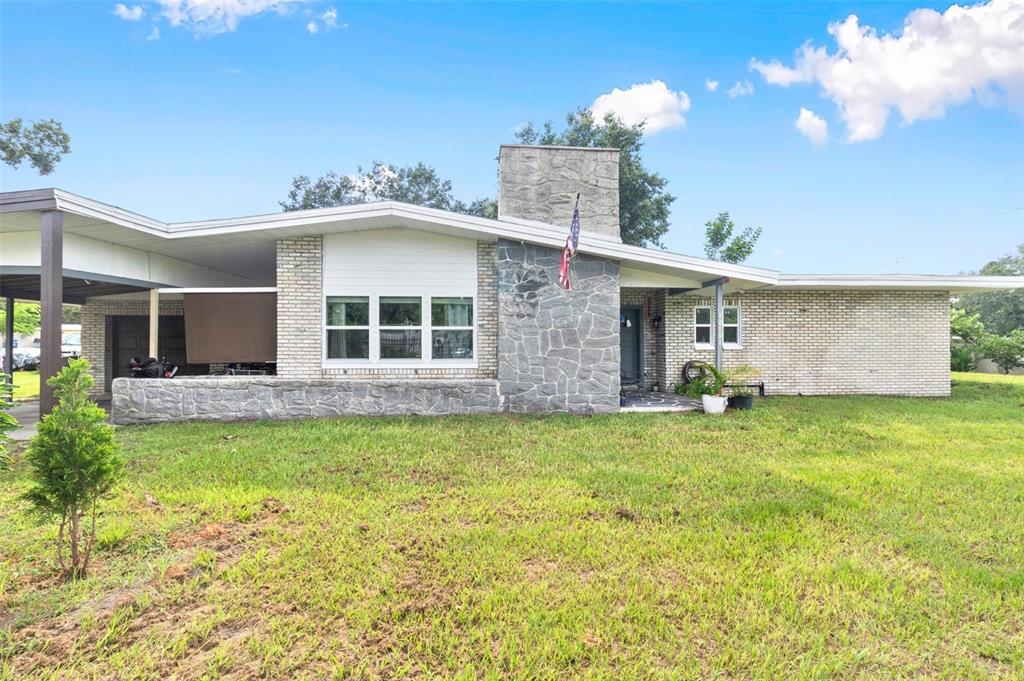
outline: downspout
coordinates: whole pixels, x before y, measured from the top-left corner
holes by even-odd
[[[724,316],[723,312],[724,302],[724,283],[720,280],[715,286],[716,303],[715,314],[715,339],[714,358],[715,366],[718,371],[722,371],[722,363],[724,332]]]

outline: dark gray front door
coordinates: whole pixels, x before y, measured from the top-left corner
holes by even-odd
[[[620,315],[620,366],[621,382],[625,384],[641,382],[642,372],[642,362],[641,307],[622,307]]]

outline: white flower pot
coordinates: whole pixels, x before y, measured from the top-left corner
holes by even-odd
[[[702,395],[702,402],[704,413],[719,415],[725,413],[727,402],[727,398],[725,397],[706,395]]]

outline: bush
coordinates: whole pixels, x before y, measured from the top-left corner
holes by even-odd
[[[7,381],[5,375],[0,372],[0,473],[10,469],[12,461],[9,451],[10,438],[6,433],[18,427],[18,422],[7,411],[13,406],[12,387]]]
[[[107,424],[104,410],[87,398],[93,384],[87,360],[73,358],[60,373],[47,381],[53,388],[58,401],[52,412],[39,423],[36,436],[31,440],[25,459],[30,468],[33,485],[23,496],[43,518],[59,520],[56,552],[62,569],[66,577],[80,578],[86,575],[95,538],[97,501],[121,478],[123,465],[111,426]],[[68,541],[68,549],[65,557],[65,535]]]
[[[725,376],[712,365],[704,363],[698,365],[699,373],[696,379],[685,385],[677,385],[675,389],[677,393],[685,395],[694,399],[698,399],[703,395],[720,395],[726,382]]]
[[[951,370],[957,372],[969,372],[974,371],[978,362],[972,349],[968,347],[953,347],[951,350]]]
[[[987,335],[978,343],[978,349],[982,356],[991,360],[1000,367],[1004,374],[1009,374],[1012,369],[1024,364],[1024,330],[1018,329],[1005,336]]]
[[[753,395],[753,388],[748,386],[761,376],[760,370],[755,367],[748,365],[740,365],[726,372],[726,378],[730,391],[733,396],[748,396]]]

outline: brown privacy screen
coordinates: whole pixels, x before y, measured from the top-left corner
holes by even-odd
[[[184,310],[187,360],[189,364],[247,362],[263,362],[276,360],[276,293],[203,293],[184,295]]]

